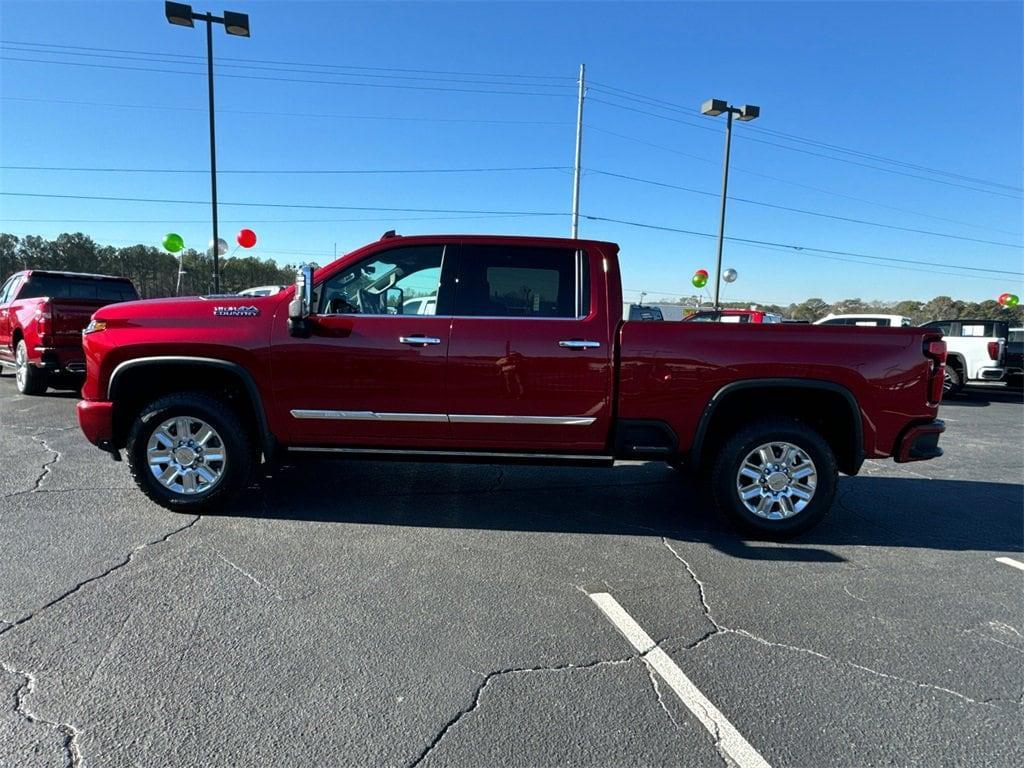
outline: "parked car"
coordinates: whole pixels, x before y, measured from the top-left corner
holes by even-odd
[[[866,327],[912,327],[912,320],[908,317],[898,315],[876,314],[830,314],[814,322],[815,325],[844,325]]]
[[[648,306],[637,304],[631,304],[628,308],[628,320],[635,321],[663,321],[664,317],[661,309],[654,306]]]
[[[1009,385],[1019,387],[1024,383],[1024,328],[1010,328],[1005,352],[1006,380]]]
[[[424,296],[407,299],[402,304],[403,309],[401,314],[410,315],[431,315],[435,314],[436,306],[436,296]]]
[[[720,310],[700,310],[684,317],[683,322],[710,322],[733,323],[781,323],[783,318],[779,315],[758,310],[728,309]]]
[[[79,383],[86,366],[80,335],[94,311],[111,303],[135,300],[140,297],[130,279],[110,276],[37,270],[26,270],[10,276],[0,289],[0,368],[14,369],[18,390],[24,394],[35,395],[44,393],[49,386],[73,385]]]
[[[266,296],[275,295],[285,289],[288,286],[274,285],[265,285],[244,289],[237,294],[240,296]]]
[[[1005,321],[978,319],[959,319],[955,320],[939,320],[927,323],[923,327],[941,331],[948,349],[945,390],[947,397],[955,396],[971,381],[994,382],[1003,380],[1006,374],[1005,356],[1009,332],[1009,323]]]
[[[521,237],[389,235],[318,269],[301,267],[294,286],[278,296],[150,301],[118,305],[98,310],[83,339],[90,366],[77,415],[86,438],[118,459],[124,451],[136,483],[154,502],[182,511],[220,507],[247,486],[261,457],[269,462],[315,456],[610,466],[618,459],[682,462],[712,489],[720,509],[741,526],[765,536],[791,536],[816,524],[833,503],[839,471],[856,475],[866,457],[918,461],[942,455],[937,441],[945,426],[935,418],[941,398],[945,347],[937,331],[913,328],[872,330],[781,325],[727,328],[717,323],[624,322],[617,245],[599,241]],[[389,314],[390,300],[428,277],[437,284],[437,315]]]

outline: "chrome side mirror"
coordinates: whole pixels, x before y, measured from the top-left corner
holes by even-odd
[[[304,337],[309,336],[309,316],[312,310],[313,296],[313,266],[305,263],[298,268],[295,279],[295,293],[293,299],[289,302],[288,315],[288,321],[289,333],[293,336],[299,336]]]

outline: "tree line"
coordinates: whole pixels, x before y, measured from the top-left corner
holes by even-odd
[[[181,295],[210,294],[213,289],[213,265],[211,255],[190,249],[175,255],[160,248],[140,244],[124,247],[97,244],[91,237],[81,233],[65,233],[52,240],[37,236],[18,237],[7,233],[0,233],[0,283],[11,273],[25,269],[39,269],[124,276],[131,279],[144,299],[176,295],[180,254],[182,271]],[[286,285],[294,281],[296,267],[288,264],[279,267],[273,259],[246,256],[220,259],[221,292],[230,293],[260,285]]]
[[[25,269],[43,269],[107,274],[130,277],[144,298],[172,296],[176,293],[179,264],[178,256],[160,248],[140,244],[126,247],[102,246],[83,233],[65,233],[52,240],[37,236],[20,237],[0,232],[0,282],[13,272]],[[813,321],[832,313],[879,313],[905,315],[917,324],[940,319],[970,318],[1007,320],[1017,326],[1024,325],[1024,304],[1011,308],[1002,307],[995,299],[978,302],[960,301],[949,296],[938,296],[926,302],[907,300],[895,302],[865,301],[857,297],[830,303],[818,297],[787,305],[757,304],[759,308],[791,319]],[[249,287],[273,284],[283,285],[293,283],[296,266],[288,264],[279,267],[274,260],[247,256],[221,260],[221,291],[236,292]],[[182,253],[183,274],[181,293],[187,295],[212,293],[212,257],[190,249]],[[700,296],[680,297],[677,303],[693,307],[700,305]],[[727,302],[722,305],[731,308],[749,308],[751,302]]]

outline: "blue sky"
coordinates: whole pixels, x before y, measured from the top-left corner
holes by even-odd
[[[1023,288],[1020,276],[961,271],[951,265],[1022,273],[1022,3],[1013,3],[484,3],[268,3],[239,0],[227,7],[251,14],[252,38],[229,37],[215,28],[220,212],[224,237],[248,225],[261,237],[255,253],[283,262],[326,261],[393,228],[401,232],[488,232],[567,236],[569,216],[500,217],[323,209],[236,207],[232,202],[566,214],[570,210],[577,68],[584,61],[591,86],[585,108],[582,214],[706,233],[716,233],[724,121],[695,114],[702,100],[711,96],[761,105],[762,118],[735,128],[729,193],[740,199],[1017,246],[1007,247],[829,219],[735,200],[728,203],[728,236],[950,266],[918,266],[727,242],[724,261],[741,275],[723,296],[767,303],[807,298],[924,299],[943,293],[978,300]],[[163,18],[163,2],[0,2],[1,165],[194,170],[195,174],[0,170],[0,190],[8,192],[209,201],[205,71],[204,55],[203,30],[172,27]],[[208,205],[16,197],[0,196],[0,231],[49,235],[80,230],[108,244],[152,243],[174,230],[199,249],[209,241]],[[685,294],[694,269],[714,267],[714,239],[583,219],[581,236],[620,242],[627,297],[646,288],[649,300]],[[555,169],[462,173],[372,174],[243,174],[230,171],[526,168]],[[878,156],[871,159],[793,140],[791,135]],[[616,178],[611,172],[706,192],[697,193]],[[608,88],[630,91],[691,110],[661,106]]]

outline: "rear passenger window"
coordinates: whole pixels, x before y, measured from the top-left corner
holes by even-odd
[[[455,315],[468,316],[538,318],[570,318],[586,315],[589,310],[589,280],[584,257],[573,250],[482,245],[464,245],[461,252],[459,274],[455,300]]]

